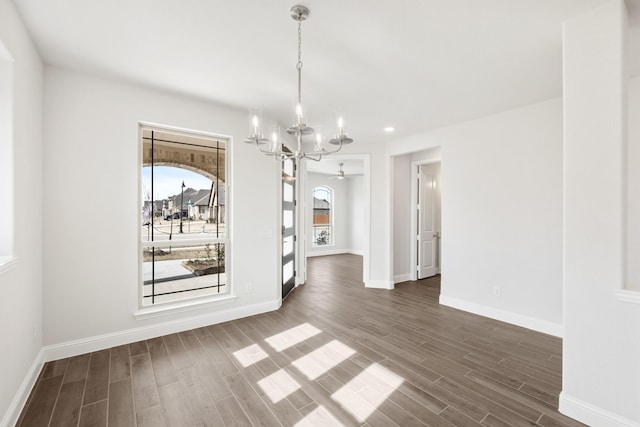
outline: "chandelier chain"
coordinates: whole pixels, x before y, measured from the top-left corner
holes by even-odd
[[[301,43],[302,45],[301,37],[301,23],[302,21],[299,16],[298,21],[298,61],[296,65],[297,72],[298,76],[298,104],[301,105],[302,101],[302,97],[301,92],[302,90],[301,77],[302,68],[303,64],[301,60]]]
[[[301,22],[299,19],[298,24],[298,55],[297,59],[298,61],[296,66],[298,69],[302,68],[301,53],[301,46],[302,42],[301,37]]]

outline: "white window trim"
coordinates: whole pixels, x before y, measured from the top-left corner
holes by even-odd
[[[228,291],[223,294],[192,298],[174,302],[158,303],[148,306],[143,305],[143,292],[142,257],[143,247],[154,246],[158,247],[175,245],[176,241],[166,241],[145,242],[138,239],[139,266],[138,293],[137,310],[133,313],[135,318],[139,320],[199,309],[233,302],[236,298],[232,281],[232,262],[230,258],[225,259],[227,273],[226,284]],[[138,121],[138,168],[142,163],[142,135],[143,129],[150,129],[181,134],[195,135],[212,139],[224,140],[226,152],[225,165],[226,177],[232,176],[231,162],[232,158],[232,136],[169,126],[150,122]],[[195,239],[191,241],[179,241],[187,243],[206,241],[204,244],[224,243],[226,253],[231,254],[232,229],[231,225],[232,203],[231,185],[225,179],[226,193],[226,238]],[[138,201],[142,201],[142,174],[140,169],[138,176]]]
[[[160,303],[156,305],[142,307],[133,313],[136,320],[141,320],[165,316],[207,308],[235,302],[237,296],[229,292],[218,296],[214,296],[194,298],[177,302],[164,303]]]

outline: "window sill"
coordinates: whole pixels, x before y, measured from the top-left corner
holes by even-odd
[[[17,265],[18,259],[17,257],[7,256],[0,256],[0,276],[13,268]]]
[[[639,291],[635,291],[629,290],[621,289],[616,291],[616,296],[619,301],[640,304],[640,293]]]
[[[134,317],[139,320],[171,315],[184,312],[192,311],[234,302],[237,298],[235,295],[227,294],[222,296],[210,297],[201,299],[185,301],[174,303],[169,303],[151,307],[142,308],[133,313]]]

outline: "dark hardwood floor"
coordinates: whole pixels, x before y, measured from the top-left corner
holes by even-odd
[[[571,426],[582,425],[557,412],[558,396],[561,389],[561,339],[438,305],[439,277],[399,284],[394,291],[364,289],[361,279],[362,259],[354,255],[310,258],[307,284],[293,291],[279,311],[139,342],[45,364],[18,424],[22,426],[308,426],[359,425],[370,426]]]

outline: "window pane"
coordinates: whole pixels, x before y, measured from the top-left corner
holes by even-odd
[[[141,234],[141,239],[143,242],[160,241],[178,241],[187,239],[212,237],[213,238],[224,238],[226,235],[226,224],[202,219],[198,217],[185,217],[181,220],[178,215],[170,215],[166,217],[155,217],[152,223],[150,220],[142,225]],[[180,231],[182,221],[182,232]]]
[[[293,202],[294,200],[294,196],[293,185],[284,182],[283,187],[283,201],[289,202]]]
[[[295,262],[291,261],[289,262],[283,266],[283,282],[285,282],[292,278],[294,275],[294,267],[293,269],[294,263]]]
[[[224,182],[216,180],[212,181],[203,175],[177,167],[155,166],[143,167],[142,180],[143,206],[142,211],[142,241],[174,240],[189,235],[211,235],[215,237],[224,237],[226,229],[225,222],[226,207]],[[152,187],[154,199],[150,197]]]
[[[283,162],[283,172],[288,176],[293,177],[294,173],[294,161],[290,159],[288,159]]]
[[[293,227],[293,212],[291,211],[283,211],[283,225],[285,228],[289,228]]]
[[[313,246],[319,246],[332,245],[332,220],[333,198],[333,191],[330,187],[320,186],[313,189],[313,238],[312,242]]]
[[[317,246],[332,245],[332,235],[330,226],[313,226],[313,244]]]
[[[283,239],[283,254],[281,255],[285,256],[293,252],[294,248],[294,240],[293,236],[290,236]]]
[[[195,246],[187,244],[179,244],[169,247],[151,247],[143,249],[143,305],[157,304],[163,302],[177,301],[200,296],[213,295],[226,292],[225,253],[225,245],[220,243]]]

